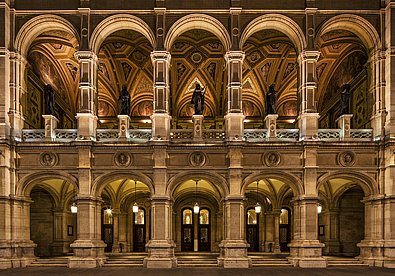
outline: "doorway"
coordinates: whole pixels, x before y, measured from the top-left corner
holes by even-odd
[[[211,230],[210,223],[210,212],[208,209],[204,208],[199,211],[199,215],[198,236],[198,251],[201,252],[209,252],[211,248],[210,247],[210,234]]]
[[[281,252],[289,252],[290,250],[288,246],[288,245],[291,241],[290,216],[290,211],[286,208],[282,208],[281,210],[280,217],[279,234],[279,238],[280,248]]]
[[[246,218],[247,227],[246,231],[247,237],[247,244],[248,242],[250,246],[247,250],[251,252],[255,252],[259,251],[259,217],[256,213],[254,208],[249,208],[251,209],[247,209]]]
[[[137,213],[133,213],[133,251],[136,252],[144,252],[145,250],[146,238],[145,240],[146,234],[146,227],[145,223],[146,221],[145,214],[145,210],[141,208],[139,208]]]
[[[193,217],[193,213],[192,209],[188,208],[182,210],[181,232],[181,251],[194,251],[194,240]]]
[[[106,245],[105,250],[105,252],[112,252],[113,240],[113,221],[112,210],[108,208],[106,209],[102,209],[102,222],[103,220],[102,229],[102,239]]]

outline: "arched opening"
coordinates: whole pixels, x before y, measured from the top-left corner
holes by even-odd
[[[322,210],[318,215],[319,230],[318,231],[318,237],[321,242],[325,244],[323,251],[324,255],[333,256],[337,256],[354,257],[359,255],[360,251],[357,245],[364,239],[365,233],[365,207],[362,201],[365,195],[363,190],[356,181],[343,178],[333,178],[322,184],[319,191],[320,203]]]
[[[183,182],[176,187],[172,193],[172,197],[174,201],[173,209],[174,213],[173,224],[173,237],[175,237],[176,251],[187,252],[219,252],[218,246],[222,239],[222,208],[220,204],[221,198],[221,194],[216,185],[205,179],[194,180],[190,179]]]
[[[243,66],[243,112],[246,117],[245,122],[245,128],[265,128],[264,121],[265,116],[269,114],[278,114],[277,122],[278,128],[294,128],[296,119],[298,114],[297,94],[298,84],[298,65],[297,61],[298,55],[296,47],[287,35],[276,29],[265,29],[256,32],[250,35],[243,45],[243,50],[246,54]],[[276,103],[270,104],[272,102],[268,100],[268,91],[272,84],[275,92]]]
[[[145,246],[150,238],[150,194],[150,190],[146,184],[140,181],[128,178],[122,178],[120,179],[112,180],[107,183],[102,190],[101,195],[103,201],[102,206],[102,239],[106,245],[105,252],[121,253],[130,252],[146,252]]]
[[[79,47],[77,39],[73,33],[60,29],[58,30],[50,30],[40,33],[31,43],[26,54],[27,63],[24,68],[22,86],[25,92],[20,100],[24,117],[24,128],[40,129],[44,129],[44,120],[42,115],[53,115],[58,119],[57,128],[71,129],[76,127],[75,116],[77,109],[77,104],[79,95],[78,90],[80,77],[78,60],[76,59],[75,54]]]
[[[72,213],[71,206],[75,201],[75,197],[77,193],[73,184],[61,179],[44,179],[46,180],[37,181],[31,189],[30,194],[30,198],[32,202],[30,205],[30,235],[31,239],[37,246],[35,249],[35,255],[39,257],[45,257],[60,256],[68,254],[72,252],[70,245],[77,237],[77,213]]]
[[[142,34],[136,31],[128,29],[123,29],[114,32],[108,35],[100,46],[98,54],[98,116],[100,128],[106,128],[110,129],[117,128],[118,124],[118,120],[117,115],[129,115],[131,118],[131,128],[151,128],[151,124],[150,117],[153,112],[153,68],[150,55],[153,50],[153,47],[147,38]],[[122,93],[123,89],[127,93]]]
[[[372,68],[369,64],[370,53],[359,36],[350,29],[337,28],[321,34],[318,41],[321,54],[316,67],[317,85],[318,113],[320,113],[319,124],[321,129],[338,128],[337,120],[341,115],[348,114],[352,114],[351,123],[351,128],[371,128],[370,122],[372,115],[374,103],[374,96],[372,88]]]
[[[225,56],[225,47],[219,38],[209,31],[202,29],[192,29],[178,35],[170,49],[171,57],[171,70],[170,74],[171,92],[171,101],[170,108],[172,117],[173,127],[186,129],[193,127],[191,119],[195,112],[193,103],[191,102],[192,96],[197,84],[205,88],[204,101],[204,127],[209,129],[222,128],[226,107],[223,103],[226,97],[226,76],[224,54]]]
[[[288,244],[291,240],[292,234],[292,211],[290,202],[294,195],[292,188],[282,180],[273,177],[268,178],[261,178],[247,185],[245,189],[246,203],[246,239],[250,246],[249,249],[250,252],[265,252],[272,253],[289,252]]]

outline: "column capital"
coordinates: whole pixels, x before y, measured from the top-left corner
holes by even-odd
[[[310,60],[314,61],[318,61],[319,58],[321,53],[319,52],[321,51],[311,50],[303,50],[299,55],[298,59],[300,60],[298,61]]]
[[[92,51],[78,51],[75,53],[75,57],[80,61],[81,60],[87,59],[91,59],[95,61],[95,63],[98,59],[97,55]]]
[[[225,54],[225,58],[226,62],[230,62],[234,60],[241,61],[243,61],[245,57],[245,53],[242,51],[227,51]]]
[[[168,62],[170,62],[171,58],[171,55],[169,51],[161,51],[155,50],[151,52],[151,58],[152,62],[155,62],[157,60],[164,60]]]

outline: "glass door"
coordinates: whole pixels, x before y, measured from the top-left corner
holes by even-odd
[[[193,244],[194,246],[194,242],[193,221],[193,213],[192,209],[188,208],[182,210],[181,232],[181,251],[193,251],[194,249]]]
[[[210,251],[210,211],[207,209],[201,209],[199,213],[199,217],[198,236],[198,251]]]
[[[146,239],[145,238],[146,234],[145,219],[145,210],[141,208],[139,208],[137,213],[133,213],[133,251],[136,252],[144,252],[145,250]]]
[[[247,250],[251,252],[255,252],[259,251],[259,234],[258,236],[259,230],[259,226],[258,221],[259,217],[256,213],[254,208],[252,208],[247,210],[247,219],[246,217],[247,227],[246,231],[247,239],[247,244],[248,242],[250,246]]]

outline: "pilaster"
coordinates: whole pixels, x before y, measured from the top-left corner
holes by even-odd
[[[298,60],[300,68],[300,95],[301,103],[299,116],[298,121],[300,132],[300,140],[314,140],[318,139],[318,122],[319,114],[317,113],[316,100],[315,98],[317,86],[316,81],[316,66],[320,53],[319,51],[311,50],[304,50],[299,56]]]
[[[170,134],[170,125],[171,117],[169,114],[169,69],[171,56],[169,52],[165,51],[153,51],[151,54],[151,59],[153,64],[154,70],[154,112],[151,117],[152,123],[152,140],[169,140]]]

